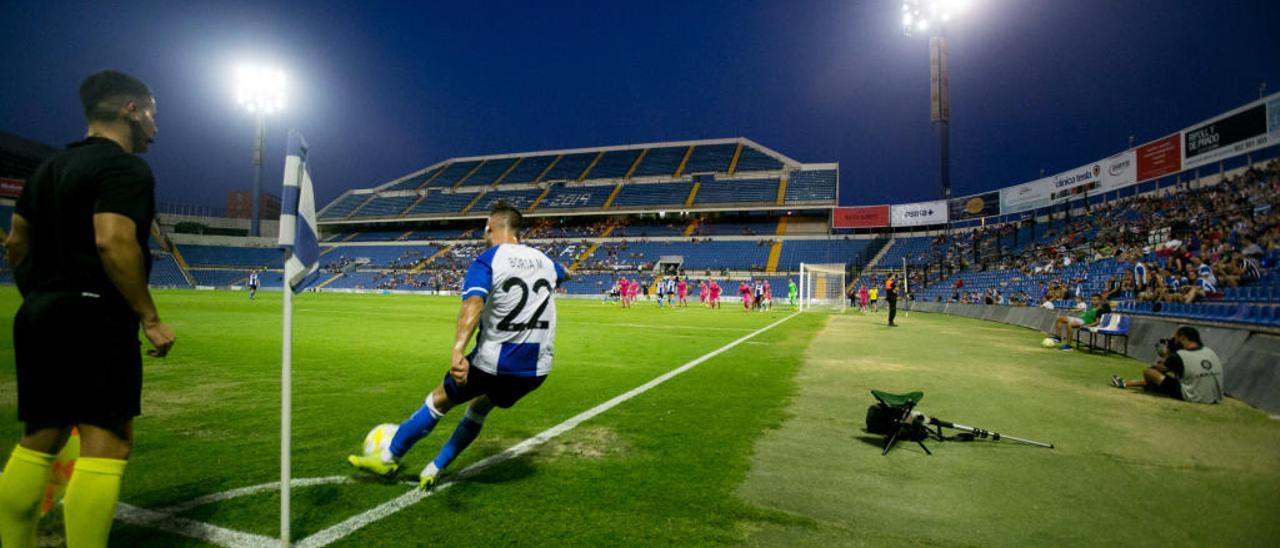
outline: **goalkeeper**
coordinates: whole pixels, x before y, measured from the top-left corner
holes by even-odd
[[[797,303],[798,289],[794,279],[788,279],[788,301],[790,306],[795,307]]]

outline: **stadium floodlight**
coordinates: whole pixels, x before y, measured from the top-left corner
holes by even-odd
[[[930,71],[931,120],[935,125],[939,143],[939,176],[943,199],[950,199],[951,193],[949,170],[949,90],[948,55],[944,35],[945,26],[971,8],[971,0],[904,0],[902,7],[902,27],[905,35],[912,36],[918,33],[930,32]]]
[[[284,108],[285,100],[285,75],[282,71],[259,67],[240,66],[236,71],[237,93],[237,100],[240,105],[251,112],[261,112],[269,114]]]
[[[255,168],[255,177],[251,199],[250,229],[248,234],[253,237],[260,237],[260,198],[262,191],[262,171],[263,149],[265,138],[266,116],[283,109],[285,105],[285,76],[283,72],[275,69],[260,67],[241,66],[236,71],[236,94],[238,104],[256,116],[255,143],[253,161]]]

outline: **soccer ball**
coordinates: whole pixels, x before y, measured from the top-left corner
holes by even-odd
[[[1053,348],[1058,345],[1057,341],[1050,337],[1045,337],[1041,343],[1042,347],[1047,348]]]
[[[365,437],[363,448],[363,454],[367,456],[380,455],[383,450],[387,448],[398,430],[399,425],[395,424],[386,423],[375,426]]]

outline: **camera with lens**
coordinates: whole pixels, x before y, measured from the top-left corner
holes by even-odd
[[[1163,358],[1181,349],[1175,339],[1161,339],[1155,344],[1155,348],[1159,357]]]

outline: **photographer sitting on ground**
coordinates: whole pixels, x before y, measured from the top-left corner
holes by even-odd
[[[1143,371],[1143,380],[1125,380],[1116,375],[1112,376],[1111,385],[1118,388],[1141,388],[1170,396],[1176,399],[1199,403],[1216,403],[1223,398],[1223,371],[1220,359],[1213,350],[1203,345],[1197,329],[1187,326],[1177,328],[1171,339],[1162,339],[1158,350],[1160,357],[1153,366]]]

